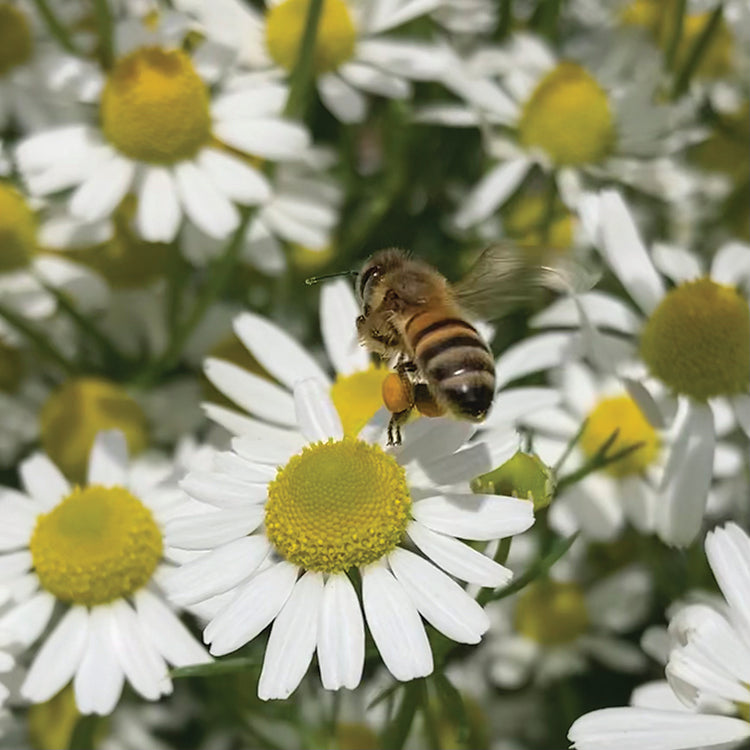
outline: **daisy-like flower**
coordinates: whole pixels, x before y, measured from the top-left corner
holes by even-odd
[[[477,185],[473,187],[460,206],[454,220],[459,229],[474,226],[493,214],[520,186],[536,165],[554,176],[562,201],[575,209],[590,180],[631,184],[658,195],[683,196],[690,185],[666,155],[686,144],[694,134],[677,129],[684,115],[673,107],[653,104],[659,61],[657,56],[638,59],[634,70],[616,59],[592,60],[587,66],[573,59],[559,59],[537,38],[519,33],[505,49],[481,49],[465,61],[454,56],[453,63],[446,68],[444,83],[467,103],[429,106],[418,114],[418,120],[451,126],[500,125],[499,132],[488,134],[486,150],[493,163]]]
[[[38,319],[50,317],[57,307],[56,299],[44,286],[51,286],[70,295],[82,310],[92,311],[105,305],[107,297],[106,287],[101,278],[81,265],[42,250],[38,228],[37,213],[21,193],[8,181],[0,180],[0,301],[25,318]],[[5,320],[0,320],[0,329],[7,338],[13,338],[16,334],[11,327],[6,328]]]
[[[703,603],[681,607],[670,622],[670,634],[673,644],[666,667],[666,677],[672,692],[671,697],[661,682],[636,697],[636,706],[604,709],[582,716],[571,726],[568,737],[579,750],[688,750],[701,748],[728,747],[750,738],[750,724],[747,720],[747,707],[750,702],[750,611],[746,594],[750,581],[750,538],[734,522],[708,533],[705,544],[706,556],[726,602],[726,607],[716,608]]]
[[[580,529],[588,539],[611,540],[628,522],[642,533],[653,533],[658,529],[665,540],[671,541],[671,528],[659,519],[662,508],[659,486],[664,472],[664,456],[669,450],[671,435],[649,423],[640,408],[617,378],[598,374],[583,361],[564,363],[557,376],[561,397],[560,406],[528,414],[520,422],[533,431],[533,449],[548,465],[555,465],[564,455],[585,421],[586,425],[573,450],[565,461],[564,472],[574,471],[591,458],[617,433],[608,450],[608,456],[632,446],[641,445],[636,450],[598,472],[590,474],[558,496],[550,510],[550,521],[561,534],[568,535]],[[726,441],[717,444],[712,475],[717,480],[729,480],[741,474],[743,463],[742,450]],[[722,419],[722,430],[731,430],[732,420]]]
[[[138,195],[135,225],[146,240],[168,242],[174,240],[184,215],[209,236],[223,239],[239,225],[241,218],[237,205],[248,206],[263,202],[271,195],[268,180],[251,162],[250,156],[275,161],[297,158],[310,139],[304,127],[281,116],[288,95],[285,85],[260,77],[241,89],[215,93],[207,87],[222,75],[224,60],[210,45],[201,45],[192,58],[180,48],[179,22],[169,14],[161,38],[147,33],[146,27],[129,23],[118,35],[120,55],[106,75],[93,82],[101,86],[98,109],[100,127],[80,123],[40,133],[20,143],[16,153],[21,171],[33,195],[46,195],[73,187],[68,208],[74,216],[89,223],[109,217],[130,190]]]
[[[666,460],[657,530],[673,544],[690,543],[699,530],[712,477],[717,434],[730,431],[721,421],[728,410],[745,433],[750,432],[750,309],[747,296],[750,279],[750,246],[731,241],[718,250],[707,270],[696,256],[680,248],[655,243],[650,256],[620,195],[613,191],[605,191],[587,205],[586,212],[595,228],[602,257],[634,302],[630,305],[608,294],[595,292],[579,295],[578,304],[585,310],[589,337],[596,365],[619,375],[649,421],[656,426],[670,426],[672,441]],[[544,326],[577,326],[581,318],[574,302],[561,299],[535,321]],[[597,329],[609,329],[627,337],[631,349],[630,360],[620,361],[590,324]]]
[[[435,45],[383,34],[438,7],[441,0],[408,0],[396,4],[388,0],[325,0],[319,21],[313,57],[313,64],[319,96],[326,106],[341,122],[361,122],[367,114],[367,93],[403,100],[412,94],[411,80],[436,80],[445,60]],[[310,0],[267,0],[265,14],[259,13],[249,6],[236,0],[179,0],[176,6],[198,18],[201,30],[207,37],[236,51],[241,64],[289,73],[296,64]]]
[[[203,633],[214,655],[230,653],[253,639],[273,622],[258,687],[261,699],[286,698],[297,688],[316,651],[324,688],[357,687],[364,665],[365,621],[388,670],[400,681],[431,674],[434,660],[420,615],[451,640],[477,644],[490,623],[482,608],[449,575],[484,586],[497,586],[509,580],[509,571],[459,539],[490,540],[519,533],[533,524],[532,503],[514,498],[469,493],[467,483],[488,451],[480,442],[462,448],[473,427],[460,422],[425,420],[407,426],[403,447],[386,450],[361,438],[347,436],[324,383],[316,378],[298,382],[293,392],[300,432],[280,432],[262,443],[242,436],[233,440],[233,451],[217,455],[214,472],[189,474],[182,486],[194,497],[216,507],[211,511],[174,520],[168,527],[168,544],[211,551],[174,572],[168,585],[174,601],[190,605],[218,597],[217,610]],[[361,602],[349,575],[361,578]]]
[[[207,654],[165,602],[158,585],[173,555],[164,538],[163,525],[187,500],[175,486],[153,484],[155,474],[151,465],[128,465],[126,442],[121,432],[103,432],[97,438],[91,451],[86,482],[72,487],[48,457],[38,453],[22,463],[19,470],[24,491],[3,489],[1,499],[4,530],[0,566],[3,584],[11,591],[11,599],[0,617],[0,628],[9,630],[24,649],[41,640],[20,690],[23,697],[35,703],[46,701],[72,680],[78,708],[82,713],[110,714],[119,699],[125,679],[143,697],[152,701],[172,691],[167,664],[184,665],[210,660]],[[56,615],[62,615],[50,633],[43,635]]]
[[[622,637],[642,623],[648,613],[651,587],[648,572],[636,566],[630,566],[586,587],[572,578],[552,577],[532,583],[511,600],[503,600],[487,607],[493,625],[485,647],[489,666],[489,677],[495,684],[508,688],[518,688],[530,680],[543,684],[559,678],[586,670],[591,658],[616,671],[637,672],[645,668],[647,662],[640,650]]]

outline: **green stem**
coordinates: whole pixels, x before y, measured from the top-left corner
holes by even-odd
[[[112,360],[115,369],[121,371],[126,365],[127,359],[87,316],[83,315],[72,303],[68,296],[61,290],[49,285],[37,276],[39,282],[57,301],[60,308],[65,312],[81,333],[83,337],[89,340],[99,347],[103,356]]]
[[[513,20],[513,0],[501,0],[498,23],[496,34],[496,39],[503,39],[510,33]]]
[[[34,0],[37,9],[44,20],[46,25],[52,36],[56,39],[66,52],[76,55],[82,54],[73,43],[66,28],[59,20],[51,8],[47,0]]]
[[[667,48],[666,57],[666,66],[668,70],[672,70],[675,60],[677,51],[681,42],[684,28],[684,19],[687,0],[677,0],[675,12],[674,26],[671,31],[671,34]]]
[[[710,43],[712,38],[719,28],[723,17],[723,3],[719,3],[712,13],[708,21],[691,49],[686,61],[677,77],[672,94],[672,98],[676,99],[686,92],[692,77],[698,68],[702,58]]]
[[[382,739],[382,746],[391,750],[402,750],[405,744],[413,723],[416,713],[420,706],[421,691],[420,684],[424,680],[414,680],[403,685],[401,703],[396,714],[386,727]]]
[[[95,0],[94,4],[94,8],[99,38],[99,56],[102,66],[106,69],[111,68],[114,60],[115,53],[113,41],[113,25],[111,13],[107,0]]]
[[[428,688],[428,684],[426,680],[420,680],[421,686],[420,695],[421,711],[424,721],[426,739],[431,750],[442,750],[440,736],[434,714],[430,702]]]
[[[307,104],[310,85],[314,77],[313,62],[313,57],[318,26],[323,6],[323,0],[311,0],[308,11],[303,35],[300,44],[299,55],[290,76],[290,88],[284,114],[291,119],[303,119]]]
[[[78,371],[76,364],[70,360],[53,344],[20,315],[0,302],[0,315],[3,319],[35,345],[38,350],[56,363],[69,375],[75,375]]]
[[[568,443],[563,453],[553,467],[552,467],[554,475],[556,476],[572,452],[575,446],[579,441],[585,430],[588,423],[588,417],[582,421],[581,425],[576,433]]]
[[[165,351],[137,380],[142,385],[152,384],[164,372],[176,365],[186,342],[202,319],[206,311],[222,292],[228,282],[235,267],[244,239],[245,232],[253,212],[244,208],[239,224],[221,257],[213,263],[209,277],[185,320],[177,327]]]

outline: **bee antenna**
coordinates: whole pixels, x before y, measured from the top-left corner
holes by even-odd
[[[360,273],[358,271],[350,270],[346,270],[339,272],[317,276],[310,277],[304,280],[306,285],[313,285],[324,279],[339,277],[344,276],[356,276]]]

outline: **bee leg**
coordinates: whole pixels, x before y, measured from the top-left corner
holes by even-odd
[[[401,425],[406,422],[412,410],[412,406],[400,412],[392,413],[387,430],[387,446],[396,446],[401,445],[402,441],[401,430]]]
[[[418,371],[416,364],[413,362],[403,359],[398,362],[395,367],[396,370],[401,376],[406,377],[407,373],[412,374]]]

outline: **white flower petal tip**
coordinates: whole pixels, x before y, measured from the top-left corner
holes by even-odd
[[[720,746],[726,743],[739,741],[750,736],[750,724],[740,719],[724,716],[691,713],[684,711],[667,711],[630,707],[604,709],[587,714],[576,720],[569,730],[568,737],[576,750],[687,750]]]
[[[343,439],[343,429],[340,418],[333,404],[327,383],[319,379],[311,378],[297,383],[294,388],[294,399],[299,429],[309,442],[324,441],[330,439],[339,440]]]
[[[119,430],[107,430],[99,433],[96,437],[89,456],[88,477],[88,483],[108,486],[121,485],[125,484],[128,464],[128,449],[124,434]]]

